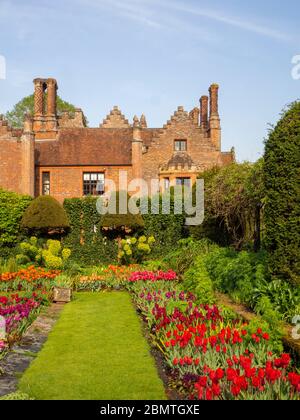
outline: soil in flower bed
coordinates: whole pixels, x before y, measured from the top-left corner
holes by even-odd
[[[53,304],[44,310],[32,324],[22,338],[21,341],[15,344],[4,358],[5,359],[0,360],[0,397],[16,391],[19,379],[22,374],[27,368],[40,350],[47,339],[49,333],[59,317],[64,305],[60,304]]]

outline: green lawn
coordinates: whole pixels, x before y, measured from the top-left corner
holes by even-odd
[[[154,361],[150,354],[148,345],[142,334],[140,321],[137,316],[131,302],[129,294],[125,292],[114,293],[77,293],[74,300],[65,307],[59,320],[55,326],[42,350],[21,379],[19,385],[20,390],[38,399],[70,399],[74,400],[81,399],[95,400],[102,399],[114,400],[153,399],[166,399],[163,384],[158,376]]]

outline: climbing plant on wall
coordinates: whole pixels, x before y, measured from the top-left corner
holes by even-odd
[[[98,213],[96,207],[96,197],[88,197],[84,198],[65,199],[64,207],[68,215],[71,227],[71,231],[64,241],[66,245],[72,250],[72,259],[81,264],[89,265],[93,265],[101,263],[108,263],[115,262],[117,258],[117,242],[108,240],[103,234],[102,235],[100,221],[101,223],[101,217]]]

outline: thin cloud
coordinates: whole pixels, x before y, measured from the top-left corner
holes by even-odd
[[[174,9],[194,15],[199,16],[223,23],[227,25],[235,27],[258,34],[277,39],[282,40],[289,40],[290,36],[280,31],[248,21],[237,18],[227,16],[221,12],[214,11],[197,8],[192,8],[180,3],[167,3]]]
[[[128,4],[136,9],[143,8],[145,5],[159,8],[160,10],[163,8],[167,9],[168,11],[181,12],[195,16],[198,16],[204,18],[246,31],[267,37],[279,40],[284,40],[286,41],[291,40],[291,35],[264,25],[239,17],[233,17],[228,15],[221,11],[190,6],[186,3],[173,1],[172,2],[165,0],[125,0],[122,2]],[[113,0],[109,1],[113,4]]]
[[[193,25],[180,17],[174,15],[175,13],[171,14],[167,11],[163,11],[158,2],[155,8],[155,1],[149,3],[143,0],[138,1],[132,0],[118,1],[120,0],[77,0],[78,3],[87,6],[87,4],[98,9],[107,10],[116,15],[134,20],[140,24],[145,25],[168,32],[169,31],[176,31],[177,34],[182,33],[186,33],[194,36],[203,41],[213,42],[216,41],[216,35],[202,28],[197,25]]]
[[[158,20],[153,17],[153,12],[148,8],[141,7],[137,7],[130,2],[113,0],[79,0],[79,3],[82,3],[86,8],[87,2],[90,6],[104,8],[112,11],[122,16],[133,20],[141,24],[157,28],[161,28],[162,24]]]

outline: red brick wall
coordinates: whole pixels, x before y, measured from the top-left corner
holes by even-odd
[[[172,157],[174,153],[174,141],[183,139],[187,140],[187,153],[192,159],[197,166],[199,166],[201,171],[223,163],[221,152],[217,150],[208,136],[208,132],[197,126],[183,110],[179,110],[175,114],[149,148],[147,152],[143,154],[142,160],[143,172],[144,178],[148,181],[152,178],[158,177],[159,167],[163,164],[167,163]]]
[[[2,140],[0,138],[0,148],[1,152],[0,163],[0,187],[4,189],[17,192],[22,194],[22,143],[16,139]]]
[[[36,195],[42,194],[42,172],[50,172],[50,194],[59,201],[63,202],[65,198],[83,197],[83,172],[105,172],[105,179],[112,179],[116,184],[117,189],[119,189],[119,170],[128,171],[128,179],[130,182],[132,175],[132,171],[131,167],[111,167],[89,166],[84,167],[78,166],[70,167],[36,167]]]

